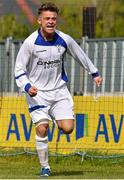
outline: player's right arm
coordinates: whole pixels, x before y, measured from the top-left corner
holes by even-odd
[[[31,55],[31,45],[27,42],[25,40],[19,51],[16,59],[15,68],[15,76],[16,82],[18,87],[22,89],[21,90],[26,92],[29,93],[29,89],[32,87],[31,83],[28,78],[27,63],[28,65]]]

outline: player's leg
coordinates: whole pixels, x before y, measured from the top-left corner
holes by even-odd
[[[31,97],[27,94],[27,100],[29,104],[29,110],[32,120],[35,125],[36,131],[36,147],[39,159],[41,166],[41,174],[48,176],[50,175],[50,167],[48,161],[48,137],[47,133],[49,125],[49,121],[50,117],[49,118],[48,112],[50,107],[48,103],[43,97],[45,96],[44,93],[39,91],[37,95],[34,97],[33,98]]]
[[[47,134],[48,128],[49,124],[48,126],[48,122],[47,120],[45,124],[45,120],[43,125],[42,123],[41,125],[42,121],[36,124],[36,147],[39,159],[41,166],[42,167],[49,167],[48,160],[48,136]]]
[[[37,123],[36,124],[36,147],[39,159],[41,166],[41,175],[45,176],[49,176],[50,174],[50,167],[48,161],[48,133],[47,135],[49,125],[48,122],[47,118],[46,120],[42,120]]]

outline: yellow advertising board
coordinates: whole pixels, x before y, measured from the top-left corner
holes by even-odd
[[[71,153],[85,149],[115,150],[117,153],[119,149],[120,150],[124,150],[124,97],[114,96],[116,97],[110,96],[106,96],[100,97],[96,102],[92,96],[74,96],[75,125],[75,129],[71,135],[65,135],[62,131],[57,128],[55,124],[51,122],[49,130],[48,129],[49,148],[51,152],[66,153]],[[0,105],[0,146],[7,147],[35,147],[35,129],[30,117],[25,97],[17,96],[19,97],[11,96],[5,96],[0,99],[1,104]]]

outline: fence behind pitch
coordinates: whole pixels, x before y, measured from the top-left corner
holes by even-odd
[[[124,145],[123,141],[124,135],[123,131],[124,107],[124,99],[123,95],[124,85],[124,39],[90,39],[84,38],[78,42],[93,62],[98,68],[103,78],[103,85],[99,88],[96,87],[92,80],[92,78],[68,53],[65,59],[65,64],[69,78],[68,88],[74,97],[75,107],[74,105],[75,115],[75,127],[74,132],[70,135],[65,135],[54,126],[56,125],[51,123],[48,134],[49,134],[49,144],[51,152],[70,153],[77,151],[81,151],[84,149],[109,149],[118,151],[118,149],[124,150]],[[35,132],[28,111],[27,105],[25,99],[25,95],[20,94],[14,80],[14,66],[17,53],[21,45],[22,41],[15,41],[9,38],[6,41],[0,42],[0,90],[1,94],[0,99],[0,105],[1,109],[0,118],[1,123],[0,130],[0,146],[11,147],[35,147],[34,138]]]

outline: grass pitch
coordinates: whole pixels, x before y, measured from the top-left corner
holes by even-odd
[[[49,160],[51,167],[52,173],[49,179],[124,179],[124,158],[114,159],[93,159],[85,157],[83,161],[81,161],[81,156],[77,155],[73,156],[63,157],[55,157],[49,156]],[[33,155],[23,154],[25,155],[9,156],[0,156],[0,179],[43,179],[39,176],[40,168],[40,167],[37,155]]]

